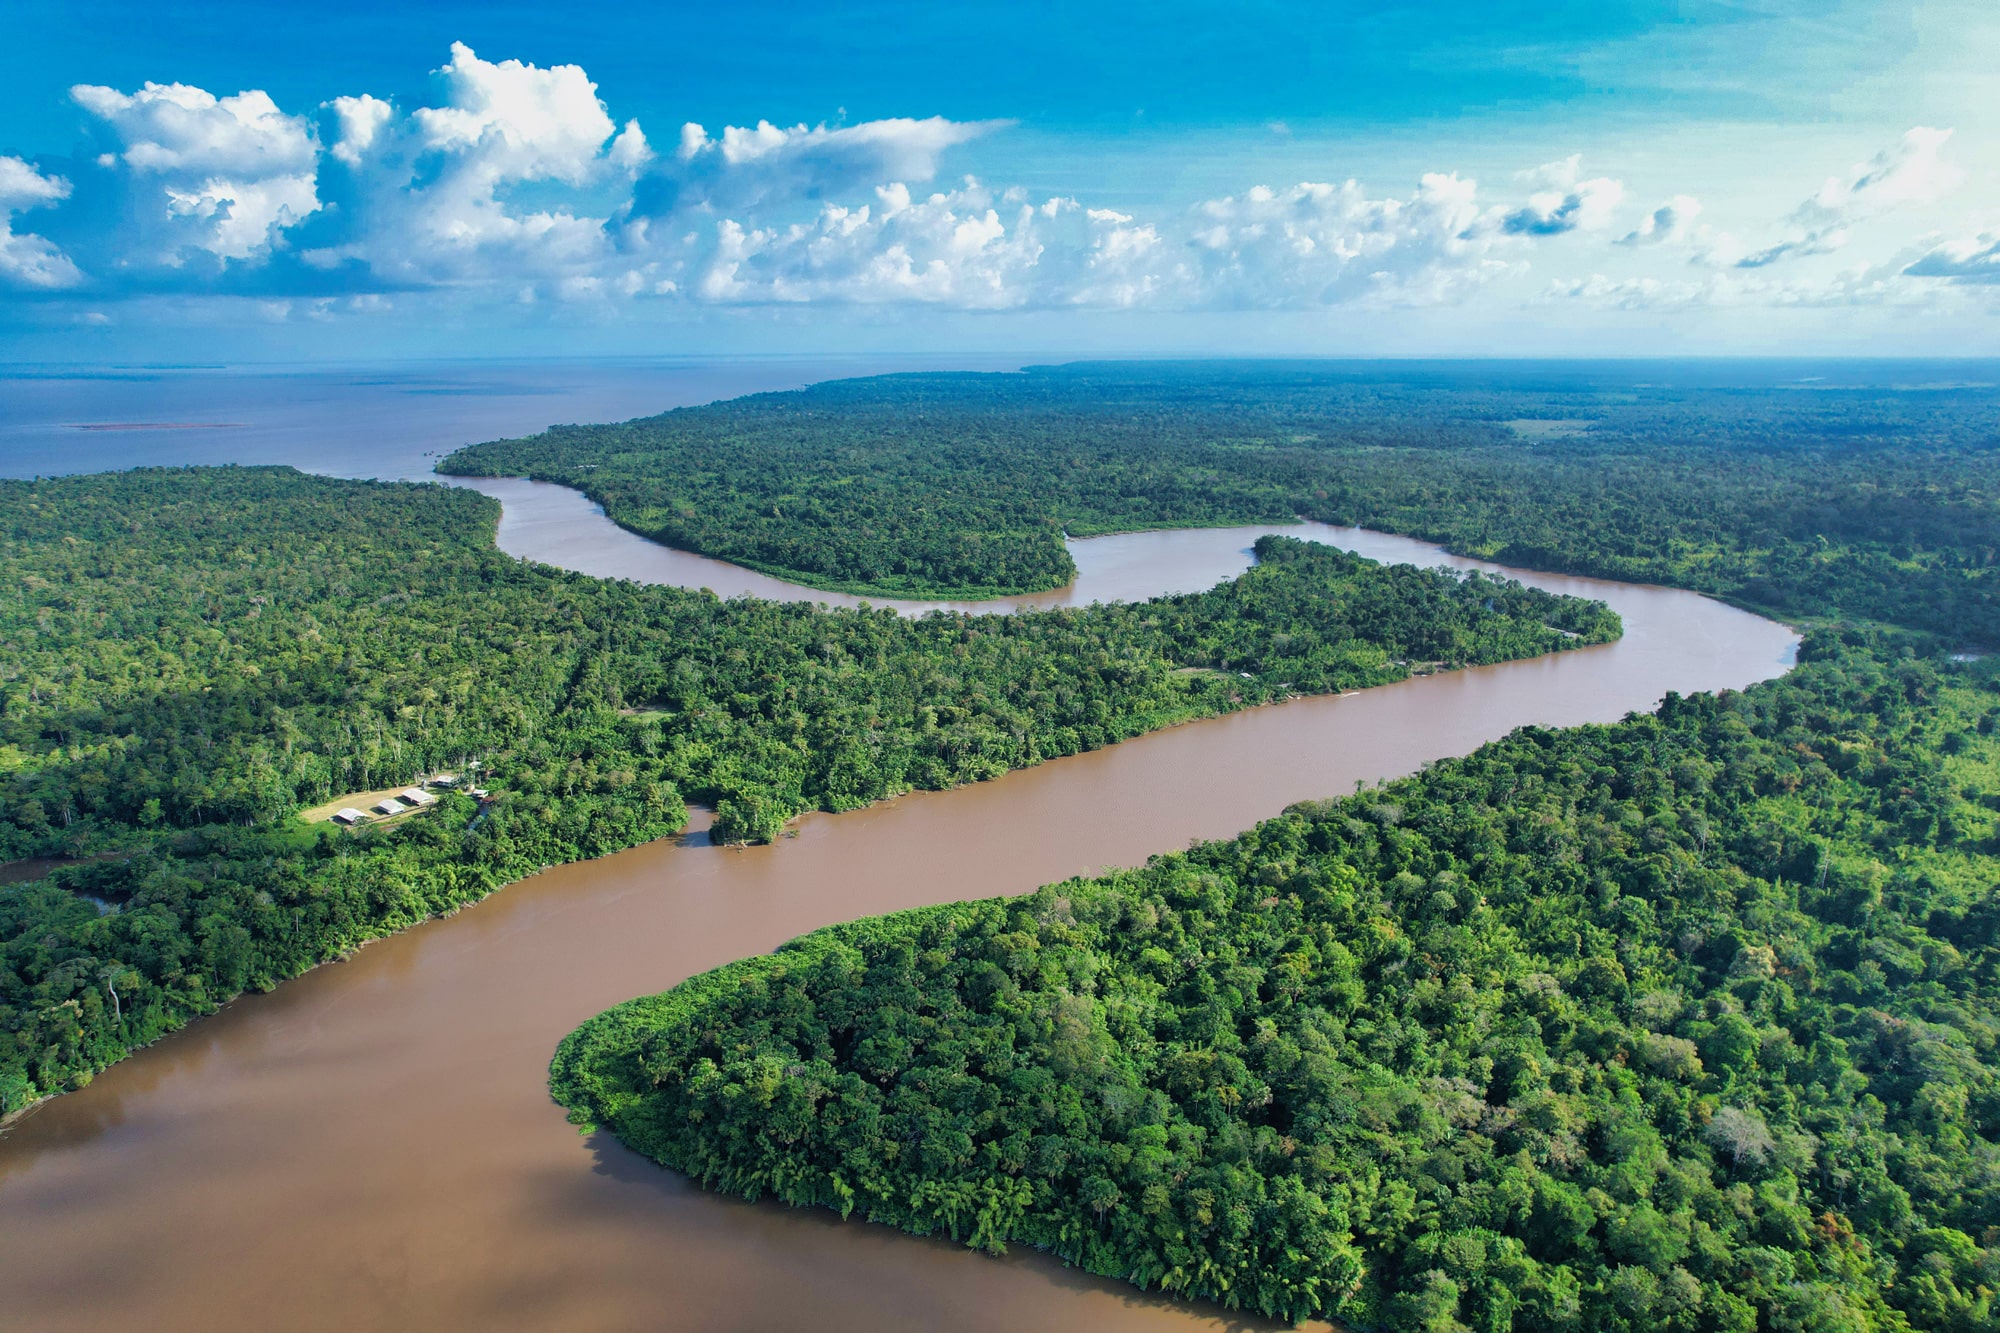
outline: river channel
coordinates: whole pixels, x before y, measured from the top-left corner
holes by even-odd
[[[1787,628],[1685,592],[1523,573],[1533,585],[1608,601],[1625,619],[1623,640],[1552,657],[1439,675],[1345,696],[1301,700],[1180,727],[950,792],[916,794],[839,816],[811,815],[769,848],[719,849],[698,834],[534,876],[451,918],[426,924],[197,1023],[23,1118],[0,1141],[0,1322],[17,1329],[897,1329],[1120,1330],[1260,1326],[1212,1307],[1173,1304],[1022,1251],[997,1260],[872,1226],[706,1195],[602,1137],[580,1138],[545,1092],[545,1065],[558,1039],[594,1012],[831,922],[939,901],[1014,892],[1240,830],[1298,799],[1339,794],[1475,747],[1520,725],[1612,721],[1667,693],[1742,687],[1783,672],[1797,647]],[[499,537],[504,550],[595,574],[847,602],[658,547],[616,529],[580,495],[524,482],[483,482],[507,506]],[[1076,542],[1081,579],[1038,605],[1204,587],[1245,567],[1257,529],[1207,529]],[[1471,566],[1408,539],[1319,526],[1287,530],[1391,560]]]

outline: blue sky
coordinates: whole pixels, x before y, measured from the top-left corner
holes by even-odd
[[[1100,5],[674,4],[639,8],[349,3],[332,16],[251,3],[56,4],[16,0],[0,58],[10,95],[0,112],[0,359],[352,359],[386,355],[878,351],[1437,353],[2000,353],[2000,122],[1988,71],[2000,66],[2000,21],[1986,4],[1682,3]]]

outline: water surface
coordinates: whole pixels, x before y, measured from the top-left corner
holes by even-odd
[[[664,842],[534,876],[449,919],[426,924],[192,1026],[28,1116],[0,1141],[0,1307],[18,1328],[845,1329],[1165,1330],[1243,1325],[1214,1307],[1172,1304],[1019,1251],[1000,1261],[868,1225],[706,1195],[602,1137],[582,1141],[546,1094],[545,1065],[558,1039],[592,1013],[825,924],[921,904],[1030,889],[1204,838],[1226,837],[1298,799],[1343,793],[1503,735],[1517,725],[1612,721],[1664,694],[1743,686],[1782,672],[1797,643],[1785,628],[1688,593],[1528,574],[1539,587],[1607,600],[1626,620],[1619,643],[1270,707],[1180,727],[951,792],[918,794],[839,816],[806,816],[793,839],[749,850]],[[1112,568],[1151,567],[1156,584],[1202,586],[1247,564],[1245,530],[1126,537]],[[607,557],[602,528],[584,534],[597,573],[651,576],[665,567]],[[1429,558],[1429,547],[1377,534],[1346,536],[1377,558]],[[516,523],[512,549],[560,557],[564,533]]]
[[[1276,533],[1347,549],[1384,563],[1403,563],[1512,574],[1501,566],[1456,556],[1431,543],[1366,529],[1306,521],[1293,524],[1159,530],[1069,540],[1066,545],[1079,572],[1075,580],[1063,589],[974,601],[920,600],[858,596],[812,588],[722,561],[661,545],[617,526],[592,499],[571,488],[518,478],[449,479],[499,499],[503,507],[496,544],[510,555],[594,576],[709,590],[722,597],[745,596],[850,607],[867,604],[914,615],[937,609],[989,613],[1147,599],[1167,594],[1203,591],[1242,573],[1254,563],[1253,546],[1260,536]],[[1600,598],[1620,585],[1595,580],[1536,574],[1535,584],[1585,598]]]
[[[874,1227],[708,1196],[605,1139],[581,1140],[546,1095],[545,1065],[560,1036],[599,1010],[831,922],[924,903],[1018,891],[1241,829],[1300,798],[1334,795],[1476,746],[1521,724],[1607,721],[1650,706],[1665,692],[1740,687],[1783,671],[1796,644],[1784,628],[1684,592],[1530,575],[1537,586],[1609,601],[1627,623],[1620,643],[1199,722],[952,792],[919,794],[839,816],[811,815],[771,848],[716,849],[698,835],[544,873],[192,1026],[27,1116],[0,1138],[0,1323],[30,1329],[853,1329],[1162,1330],[1243,1324],[1213,1307],[1174,1305],[1023,1252],[999,1261]],[[424,477],[438,452],[563,421],[613,419],[867,367],[769,363],[462,367],[290,376],[230,372],[0,378],[0,474],[31,475],[155,463],[283,462],[335,476]],[[498,540],[510,553],[592,573],[839,604],[856,602],[659,547],[616,528],[577,493],[519,481],[477,482],[506,506]],[[1246,568],[1259,527],[1138,534],[1072,544],[1081,575],[1071,589],[972,608],[1083,603],[1205,588]],[[1385,559],[1474,566],[1403,538],[1308,525],[1284,529]]]
[[[975,365],[929,358],[804,358],[547,360],[531,362],[439,362],[301,370],[292,367],[0,369],[0,476],[26,477],[156,466],[227,464],[285,464],[336,477],[429,480],[436,459],[468,443],[533,434],[553,424],[616,421],[750,393],[796,388],[827,378],[921,369],[1012,369],[1014,363]]]

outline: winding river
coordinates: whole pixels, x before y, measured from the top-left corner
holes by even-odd
[[[23,1118],[0,1141],[0,1311],[8,1328],[842,1329],[1160,1329],[1258,1326],[1213,1307],[1171,1304],[1021,1251],[999,1261],[880,1228],[706,1195],[603,1138],[580,1139],[545,1093],[545,1063],[559,1038],[591,1013],[831,922],[943,900],[1016,892],[1202,839],[1228,836],[1298,799],[1336,794],[1475,747],[1520,725],[1612,721],[1666,693],[1741,687],[1783,672],[1797,647],[1787,628],[1682,591],[1519,573],[1536,586],[1608,601],[1626,620],[1620,643],[1420,679],[1348,696],[1301,700],[1176,728],[955,791],[917,794],[840,816],[810,815],[770,848],[718,849],[697,834],[534,876],[451,918],[426,924],[194,1025]],[[478,483],[507,507],[498,540],[511,553],[602,575],[846,603],[624,534],[573,491],[506,481]],[[1257,529],[1212,529],[1103,538],[1072,545],[1083,577],[1039,605],[1205,587],[1246,567]],[[1390,560],[1474,566],[1406,538],[1312,526],[1284,529]]]

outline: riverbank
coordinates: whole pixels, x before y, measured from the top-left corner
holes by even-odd
[[[561,1035],[600,1010],[833,922],[939,901],[1019,892],[1205,838],[1227,837],[1297,800],[1339,794],[1471,749],[1520,725],[1615,720],[1665,694],[1740,687],[1785,671],[1796,639],[1785,628],[1684,592],[1526,575],[1540,587],[1608,599],[1627,627],[1616,644],[1271,706],[1197,722],[952,791],[914,794],[839,815],[808,815],[777,845],[746,849],[660,843],[535,875],[453,916],[408,930],[170,1037],[15,1125],[0,1145],[0,1299],[35,1327],[85,1327],[143,1315],[157,1327],[354,1326],[606,1328],[656,1323],[665,1309],[691,1325],[876,1329],[915,1326],[1143,1329],[1245,1326],[1213,1308],[1169,1307],[1024,1252],[997,1263],[939,1245],[706,1196],[603,1139],[584,1153],[544,1088],[547,1057]],[[143,1269],[106,1284],[94,1257],[110,1242],[146,1259]]]
[[[1873,1328],[1973,1326],[1984,1322],[1993,1147],[1980,1111],[2000,1085],[1988,1033],[1995,1010],[1991,791],[2000,676],[1919,653],[1899,634],[1815,630],[1794,673],[1739,693],[1681,696],[1609,727],[1534,728],[1347,799],[1302,802],[1234,839],[1158,854],[1139,870],[1045,886],[1037,894],[857,919],[605,1011],[564,1039],[551,1066],[551,1091],[573,1114],[708,1188],[941,1236],[993,1252],[1032,1243],[1092,1272],[1286,1318],[1334,1314],[1367,1327],[1404,1327],[1439,1309],[1474,1327],[1621,1326],[1633,1290],[1698,1293],[1702,1307],[1777,1328],[1805,1310],[1848,1309]],[[1760,1281],[1760,1249],[1784,1232],[1788,1284]],[[1851,1193],[1845,1182],[1878,1162],[1882,1183]],[[1638,1246],[1637,1228],[1702,1242]],[[1772,1153],[1811,1144],[1811,1173]],[[1924,1033],[1920,1056],[1885,1033]]]
[[[1615,638],[1620,622],[1604,605],[1478,576],[1377,563],[1276,535],[1257,541],[1257,567],[1204,592],[1037,615],[901,618],[584,577],[510,559],[493,546],[501,505],[464,489],[335,481],[277,468],[138,471],[0,484],[9,574],[20,594],[0,619],[19,652],[4,738],[16,753],[0,833],[19,854],[145,841],[161,853],[119,866],[66,870],[7,899],[18,925],[0,936],[7,1042],[0,1044],[0,1110],[79,1083],[139,1045],[247,989],[268,989],[371,935],[411,924],[541,866],[614,852],[679,827],[684,796],[714,803],[720,840],[765,842],[803,809],[845,810],[910,789],[940,789],[1297,693],[1333,692],[1402,679],[1414,660],[1459,666],[1531,657]],[[366,789],[383,774],[455,766],[475,753],[491,760],[497,804],[346,836],[293,819],[299,806]],[[85,910],[85,898],[126,905],[110,915]]]

